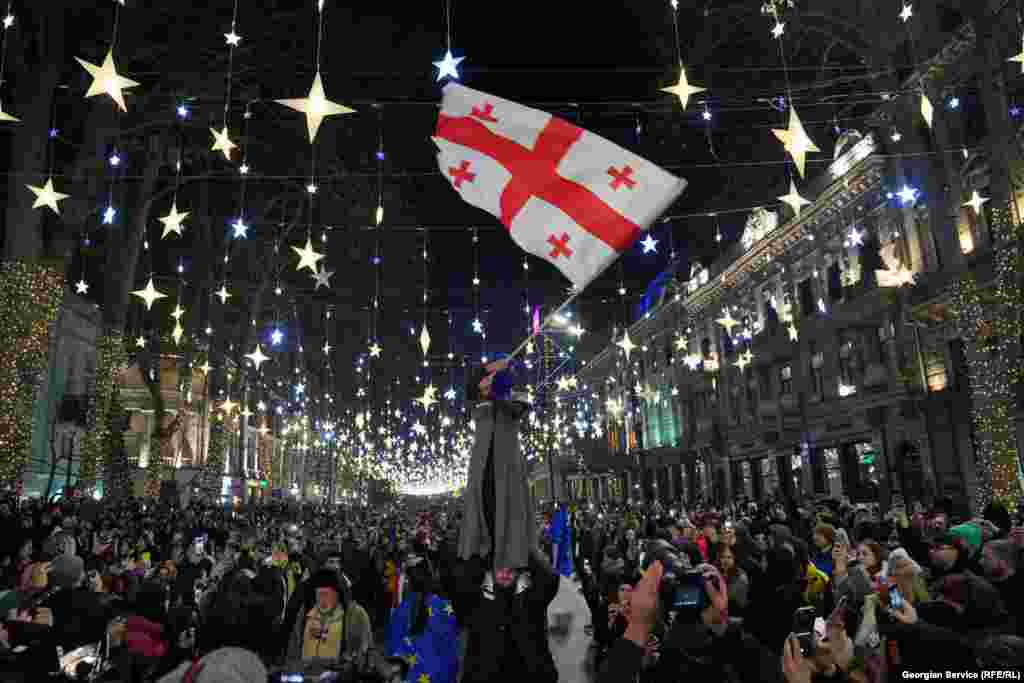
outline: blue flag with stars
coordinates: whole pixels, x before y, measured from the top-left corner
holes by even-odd
[[[386,637],[387,656],[403,657],[410,665],[407,683],[455,683],[458,671],[457,641],[458,635],[454,611],[448,602],[434,595],[429,597],[427,623],[422,633],[415,635],[409,634],[413,623],[417,594],[411,592],[392,613]]]

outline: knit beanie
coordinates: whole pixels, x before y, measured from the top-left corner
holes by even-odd
[[[267,679],[268,673],[258,656],[250,651],[239,648],[230,647],[213,651],[194,664],[187,661],[159,680],[158,683],[256,683]]]
[[[896,560],[906,560],[912,565],[915,576],[922,574],[922,568],[909,554],[907,550],[901,547],[891,550],[888,557],[888,566],[891,568]]]

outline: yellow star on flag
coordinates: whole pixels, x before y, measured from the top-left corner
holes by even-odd
[[[300,257],[300,261],[296,269],[300,271],[304,268],[308,268],[315,273],[317,272],[317,263],[326,256],[316,252],[313,248],[311,238],[307,237],[307,242],[304,248],[300,248],[292,246],[292,250]]]
[[[32,191],[36,198],[32,208],[35,209],[45,206],[51,208],[56,214],[60,214],[58,202],[68,198],[71,195],[63,194],[54,190],[52,177],[47,179],[45,185],[41,187],[26,185],[27,188]]]
[[[309,138],[310,143],[313,143],[324,118],[336,115],[354,113],[355,110],[328,100],[326,97],[319,70],[315,77],[307,98],[301,99],[288,99],[276,100],[276,102],[306,115]]]
[[[806,154],[810,152],[820,152],[820,150],[808,136],[795,109],[791,107],[790,112],[789,124],[787,129],[772,129],[772,131],[783,144],[785,149],[790,155],[801,177],[805,177]]]
[[[166,238],[172,231],[181,237],[183,229],[182,222],[189,216],[190,212],[185,212],[179,213],[177,209],[176,202],[172,202],[172,207],[170,211],[166,216],[157,218],[163,225],[163,232],[160,239]]]
[[[676,85],[664,88],[660,88],[662,92],[668,92],[677,96],[683,108],[687,107],[688,101],[690,96],[699,92],[703,92],[706,88],[690,85],[687,78],[685,68],[681,66],[679,82]]]
[[[138,297],[144,301],[148,310],[150,310],[155,301],[167,297],[167,295],[155,289],[152,277],[151,276],[145,289],[132,291],[131,294]]]
[[[127,111],[123,97],[122,90],[138,86],[139,83],[121,76],[117,73],[111,50],[107,54],[101,67],[76,57],[76,61],[92,76],[93,80],[84,97],[88,97],[107,93],[116,102],[122,111]]]
[[[410,667],[410,668],[414,668],[417,664],[418,658],[416,654],[411,654],[406,657],[406,660]]]
[[[422,673],[417,679],[417,683],[430,683],[430,678],[429,674],[425,673]]]
[[[210,151],[221,151],[227,161],[231,161],[231,153],[237,146],[229,137],[229,132],[227,126],[224,126],[220,132],[213,128],[209,128],[214,137],[214,142]]]
[[[3,106],[1,101],[0,103],[0,122],[20,122],[20,119],[17,118],[4,111]]]

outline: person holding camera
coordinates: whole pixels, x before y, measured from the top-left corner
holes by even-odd
[[[691,569],[685,560],[656,546],[647,553],[655,558],[629,596],[625,611],[628,624],[624,635],[613,647],[599,674],[599,682],[615,683],[638,678],[647,683],[673,683],[680,680],[703,680],[730,683],[782,681],[782,675],[776,659],[739,625],[728,620],[728,592],[721,575],[713,566],[704,564]],[[655,662],[648,670],[640,672],[653,629],[663,621],[669,628]]]

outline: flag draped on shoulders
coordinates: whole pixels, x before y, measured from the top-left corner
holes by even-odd
[[[652,163],[599,136],[549,114],[454,83],[446,84],[434,139],[439,150],[438,163],[441,171],[465,201],[496,216],[522,249],[554,264],[581,290],[635,241],[685,189],[686,182]]]
[[[386,639],[387,655],[405,658],[410,666],[406,682],[411,683],[454,683],[458,672],[457,641],[458,636],[454,612],[448,602],[434,595],[429,597],[427,619],[423,632],[415,635],[411,634],[418,594],[410,593],[392,613]]]

